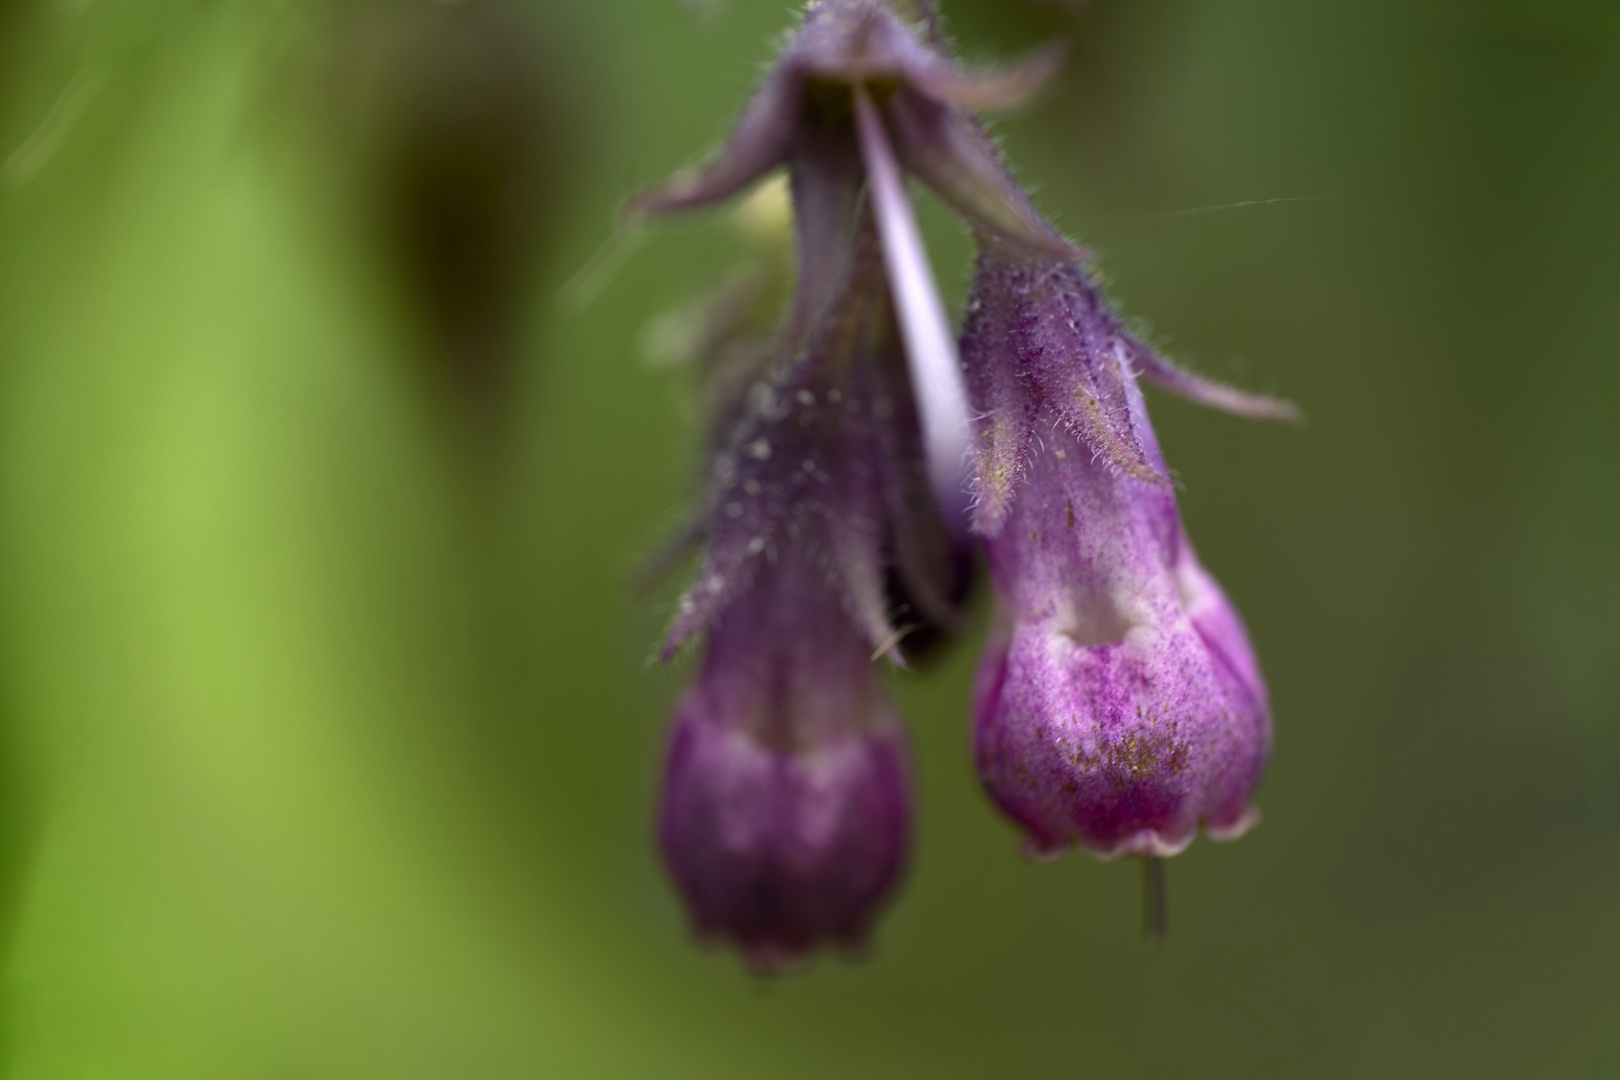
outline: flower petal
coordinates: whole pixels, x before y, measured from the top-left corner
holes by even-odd
[[[985,655],[976,710],[975,749],[981,776],[994,801],[1026,828],[1035,849],[1051,853],[1076,843],[1100,858],[1174,854],[1192,840],[1201,819],[1220,832],[1242,821],[1269,754],[1271,726],[1261,681],[1235,613],[1186,548],[1171,491],[1134,482],[1082,453],[1061,430],[1030,456],[1029,471],[1005,528],[988,543],[989,560],[1004,606],[1004,626]],[[1132,411],[1141,412],[1139,395],[1131,395]]]

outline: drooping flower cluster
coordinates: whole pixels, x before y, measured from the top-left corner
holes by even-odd
[[[681,602],[664,651],[706,633],[706,656],[677,713],[667,761],[658,837],[699,932],[733,941],[757,967],[778,970],[823,943],[858,945],[905,864],[910,818],[905,742],[872,661],[903,663],[907,644],[956,629],[975,545],[982,543],[1000,602],[976,700],[975,751],[986,791],[1026,832],[1031,853],[1057,853],[1075,843],[1104,858],[1179,852],[1203,821],[1214,836],[1236,835],[1255,820],[1249,801],[1270,747],[1266,692],[1240,618],[1191,550],[1136,382],[1138,372],[1195,399],[1249,415],[1287,415],[1288,406],[1221,387],[1169,366],[1126,333],[1080,265],[1084,255],[1049,226],[1014,180],[970,108],[1010,105],[1038,86],[1055,64],[1050,50],[1009,71],[970,75],[948,60],[926,6],[899,11],[879,0],[822,0],[812,5],[720,152],[705,165],[631,201],[636,216],[688,209],[727,199],[780,167],[789,175],[798,252],[797,285],[773,337],[711,400],[708,475],[693,536],[707,541],[700,570]],[[910,205],[904,173],[920,180],[972,227],[981,253],[960,345],[948,323]]]

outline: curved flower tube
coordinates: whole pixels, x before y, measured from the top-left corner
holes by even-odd
[[[982,257],[964,348],[970,389],[980,413],[981,501],[978,515],[1002,604],[998,626],[983,660],[976,700],[975,748],[980,775],[994,802],[1024,827],[1030,853],[1053,856],[1075,843],[1101,858],[1174,855],[1190,843],[1201,820],[1216,837],[1238,836],[1258,819],[1249,802],[1271,748],[1271,723],[1265,687],[1241,619],[1188,543],[1130,361],[1135,347],[1092,285],[1073,265],[1038,264],[992,245]]]

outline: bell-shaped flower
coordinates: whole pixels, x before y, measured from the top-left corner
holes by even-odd
[[[1237,836],[1257,819],[1249,801],[1270,752],[1271,723],[1265,686],[1240,617],[1215,582],[1199,564],[1182,527],[1173,490],[1136,382],[1138,366],[1202,400],[1214,400],[1253,415],[1289,415],[1291,406],[1210,384],[1164,364],[1126,333],[1096,288],[1074,264],[1037,261],[990,241],[982,250],[962,346],[971,396],[979,415],[977,528],[984,534],[1001,605],[976,694],[975,748],[981,778],[994,801],[1026,830],[1029,851],[1053,855],[1076,843],[1102,857],[1174,855],[1191,841],[1201,821],[1215,837]]]
[[[862,938],[905,861],[909,815],[903,738],[872,662],[882,655],[901,661],[900,643],[912,630],[954,625],[964,563],[929,496],[918,427],[895,318],[885,289],[875,223],[869,213],[860,220],[842,283],[793,361],[777,371],[766,365],[735,403],[720,407],[728,428],[713,442],[695,536],[707,541],[697,577],[678,604],[664,655],[700,631],[708,638],[699,676],[677,713],[666,769],[660,836],[667,863],[700,933],[730,939],[756,967],[779,969],[823,943],[851,946]]]
[[[822,568],[789,555],[762,568],[748,596],[727,608],[710,633],[700,674],[678,708],[668,751],[659,825],[660,846],[699,936],[732,942],[756,970],[774,973],[790,966],[824,943],[852,950],[863,946],[873,920],[904,869],[911,830],[908,756],[902,728],[881,687],[868,645],[850,622]]]
[[[864,215],[841,288],[792,365],[772,376],[766,371],[724,415],[738,415],[713,453],[700,518],[706,549],[697,578],[680,602],[665,655],[699,630],[708,634],[700,675],[678,710],[667,761],[659,836],[667,863],[700,934],[730,940],[762,971],[783,968],[822,944],[858,945],[906,861],[910,814],[904,739],[872,664],[882,653],[899,660],[899,642],[910,627],[951,624],[962,562],[927,493],[915,413],[870,215]]]

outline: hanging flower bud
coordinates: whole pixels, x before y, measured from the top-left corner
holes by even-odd
[[[678,606],[664,655],[704,630],[708,642],[699,678],[678,711],[668,757],[660,832],[664,855],[700,933],[730,939],[760,969],[779,969],[824,943],[857,945],[903,866],[910,826],[903,737],[872,666],[877,655],[901,660],[900,643],[912,625],[952,625],[962,565],[927,493],[917,422],[871,214],[860,216],[843,280],[796,359],[779,372],[766,371],[723,416],[729,428],[715,442],[697,531],[708,543],[698,575]]]
[[[1133,361],[1206,399],[1224,394],[1250,414],[1287,414],[1289,406],[1220,389],[1155,360],[1125,333],[1093,285],[1072,264],[1036,262],[991,241],[982,251],[963,348],[973,402],[980,413],[978,529],[986,536],[992,573],[1003,600],[999,626],[982,664],[976,704],[975,744],[980,774],[994,801],[1026,829],[1032,854],[1056,854],[1075,842],[1103,858],[1174,855],[1191,841],[1201,820],[1216,837],[1237,836],[1257,820],[1249,802],[1270,750],[1271,726],[1265,687],[1240,617],[1191,550],[1139,390]]]
[[[699,935],[733,941],[754,968],[771,973],[789,966],[823,943],[859,949],[879,906],[903,871],[909,840],[910,797],[906,746],[898,719],[882,692],[869,653],[817,566],[786,560],[763,569],[748,596],[730,607],[711,632],[700,675],[678,709],[669,748],[659,828],[660,845]]]

